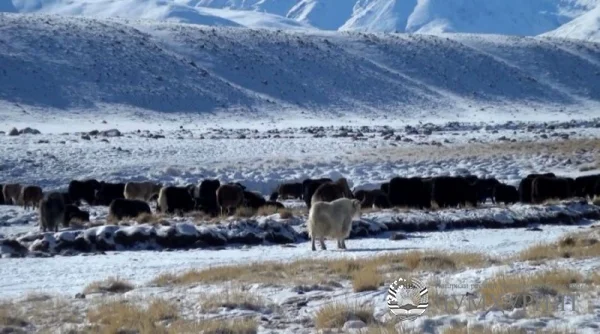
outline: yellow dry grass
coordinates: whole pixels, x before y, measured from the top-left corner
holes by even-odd
[[[397,254],[388,254],[362,259],[351,259],[347,258],[328,260],[303,259],[290,262],[259,262],[239,265],[221,266],[189,271],[179,275],[167,273],[157,277],[151,283],[159,286],[174,285],[183,285],[199,283],[207,284],[225,282],[280,284],[310,284],[333,280],[356,280],[359,284],[377,283],[377,276],[372,272],[378,272],[383,277],[390,276],[394,279],[401,273],[419,271],[453,271],[465,268],[483,267],[493,261],[483,255],[474,253],[457,253],[423,252],[416,251]]]
[[[503,328],[497,328],[486,326],[472,326],[468,327],[464,325],[455,325],[446,329],[441,333],[446,334],[528,334],[527,330],[520,328],[515,327]],[[535,334],[574,334],[577,332],[567,329],[537,329]]]
[[[517,254],[516,259],[520,261],[534,261],[549,260],[563,258],[590,258],[600,256],[600,242],[598,232],[588,233],[578,233],[565,236],[556,242],[533,245]]]
[[[29,324],[24,313],[19,306],[14,303],[10,302],[4,302],[0,304],[0,326],[5,327],[25,327]]]
[[[358,292],[378,290],[382,286],[384,282],[383,278],[376,268],[371,268],[365,267],[353,274],[352,283],[353,291]]]
[[[177,321],[169,326],[169,334],[195,334],[199,333],[208,334],[256,334],[258,331],[258,323],[255,319],[245,318],[237,318],[234,320],[220,319],[196,321]]]
[[[491,157],[501,155],[525,155],[549,153],[559,157],[572,158],[573,152],[580,150],[584,150],[596,155],[598,161],[600,161],[600,138],[588,138],[582,139],[536,141],[501,142],[483,143],[474,143],[438,146],[426,146],[406,145],[394,147],[386,147],[374,150],[359,151],[348,157],[351,161],[386,161],[395,160],[400,157],[405,160],[420,160],[424,159],[437,161],[442,159],[471,157],[475,156],[480,157]]]
[[[84,290],[84,294],[97,293],[124,293],[134,289],[134,285],[127,281],[122,280],[117,277],[110,277],[105,280],[95,281],[87,285]]]
[[[206,293],[201,295],[199,304],[203,312],[213,312],[217,311],[221,308],[232,309],[237,309],[253,311],[259,311],[268,307],[267,302],[260,295],[239,289],[227,289],[218,292]]]
[[[373,315],[374,311],[372,306],[361,305],[354,303],[349,304],[339,303],[331,303],[324,306],[317,311],[314,319],[315,325],[317,329],[336,328],[341,328],[348,320],[360,320],[367,324],[373,324],[377,323]]]
[[[506,310],[511,310],[515,308],[522,308],[526,310],[528,315],[538,316],[542,315],[547,316],[551,315],[558,310],[558,303],[562,303],[562,296],[571,294],[576,292],[587,291],[597,288],[600,282],[593,276],[585,277],[577,271],[560,269],[553,269],[529,274],[510,275],[502,273],[487,280],[479,287],[480,305],[487,306],[495,305]]]
[[[124,300],[115,300],[102,303],[91,309],[87,313],[87,319],[90,324],[90,330],[94,333],[116,333],[129,330],[137,332],[141,334],[162,333],[171,333],[163,323],[179,319],[179,313],[177,307],[170,302],[163,299],[153,299],[147,307],[142,307],[130,301]]]

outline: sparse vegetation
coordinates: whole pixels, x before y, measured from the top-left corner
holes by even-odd
[[[239,289],[231,290],[233,289],[224,289],[226,290],[201,295],[200,300],[200,306],[203,312],[209,312],[218,311],[219,308],[238,309],[253,311],[259,311],[267,307],[266,301],[259,295]]]
[[[130,301],[123,300],[105,302],[93,308],[87,312],[87,320],[92,324],[91,328],[92,332],[105,333],[114,333],[126,331],[135,331],[139,333],[171,333],[161,322],[166,320],[173,321],[179,318],[179,314],[175,305],[163,299],[154,299],[146,309],[139,306]]]
[[[324,306],[317,311],[314,319],[315,325],[317,329],[334,328],[341,328],[348,320],[360,320],[367,324],[375,324],[376,322],[373,316],[374,310],[372,306],[364,306],[357,304],[352,304],[332,303]]]
[[[376,290],[380,288],[384,281],[380,274],[376,268],[370,268],[366,267],[361,270],[356,272],[353,276],[352,283],[354,293],[355,292],[360,292],[367,291]]]
[[[283,263],[279,262],[260,262],[248,264],[214,267],[186,272],[180,275],[164,274],[157,277],[152,283],[161,286],[173,284],[180,285],[202,283],[207,284],[234,281],[242,283],[303,284],[309,284],[332,280],[351,280],[360,275],[366,275],[369,271],[378,272],[385,278],[390,275],[395,279],[399,273],[410,271],[435,271],[446,270],[451,271],[471,267],[482,267],[493,261],[480,254],[470,253],[451,253],[443,254],[439,252],[409,252],[401,254],[389,254],[363,259],[348,259],[322,260],[304,259],[296,261]]]
[[[598,238],[598,233],[579,233],[577,234],[570,234],[553,243],[541,244],[535,245],[520,252],[516,258],[521,261],[537,261],[564,258],[588,258],[600,256],[600,241]]]
[[[444,330],[442,334],[526,334],[528,333],[526,329],[519,328],[515,327],[509,327],[501,329],[497,328],[493,328],[486,326],[470,326],[468,327],[464,325],[454,325]],[[536,333],[543,334],[574,334],[577,332],[566,329],[562,330],[558,329],[536,329]]]
[[[25,316],[19,307],[13,303],[2,303],[0,306],[0,326],[7,327],[24,327],[28,325]]]
[[[109,277],[108,279],[100,281],[96,281],[91,283],[84,288],[84,293],[88,294],[93,293],[124,293],[134,289],[134,286],[129,282],[120,279],[116,277]]]
[[[234,320],[216,319],[212,320],[192,321],[175,321],[169,328],[169,334],[194,334],[198,333],[211,334],[256,334],[258,330],[258,324],[255,319],[243,318],[239,318]]]
[[[501,274],[484,281],[479,290],[481,301],[485,306],[495,305],[507,310],[518,308],[523,308],[537,315],[541,313],[545,315],[550,315],[557,310],[556,303],[561,301],[555,299],[573,292],[587,290],[591,287],[597,286],[598,282],[587,280],[579,272],[568,270],[555,269],[531,274],[523,274],[513,275]]]

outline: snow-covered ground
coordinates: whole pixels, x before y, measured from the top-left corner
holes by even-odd
[[[600,45],[591,42],[535,37],[522,38],[492,35],[455,35],[439,36],[396,34],[368,34],[344,32],[308,32],[216,27],[149,21],[1,13],[0,58],[4,65],[0,74],[0,115],[7,126],[27,126],[82,127],[103,121],[175,126],[201,123],[255,127],[273,124],[402,124],[409,122],[483,121],[564,120],[597,117],[600,95],[597,83],[600,70]]]
[[[29,292],[40,292],[73,295],[81,290],[92,281],[105,279],[111,276],[116,276],[139,284],[146,283],[162,273],[180,273],[190,269],[202,269],[211,266],[242,264],[255,261],[290,261],[309,258],[322,259],[345,257],[364,257],[375,256],[390,252],[399,254],[412,250],[440,250],[462,252],[479,252],[498,257],[512,255],[536,243],[555,241],[566,233],[582,231],[590,226],[586,225],[580,226],[541,226],[542,231],[521,229],[470,229],[440,232],[418,232],[407,234],[408,239],[393,241],[386,238],[366,238],[347,241],[348,251],[337,251],[334,241],[325,241],[330,250],[311,252],[310,242],[299,243],[292,246],[261,246],[223,249],[219,250],[155,251],[138,251],[108,252],[104,255],[59,256],[47,258],[8,258],[2,259],[1,273],[3,278],[0,283],[2,297],[13,297],[22,296]],[[48,277],[56,277],[61,279],[48,280]],[[596,265],[600,268],[600,259]]]
[[[546,1],[533,1],[514,18],[515,0],[496,4],[482,1],[456,1],[450,10],[447,1],[320,1],[316,0],[196,1],[59,1],[15,0],[12,5],[0,1],[0,11],[58,13],[76,16],[0,14],[0,184],[16,182],[43,186],[44,190],[65,189],[71,179],[93,178],[111,182],[153,180],[172,185],[196,184],[206,177],[238,182],[266,196],[280,183],[314,177],[347,178],[354,190],[376,188],[394,176],[478,175],[514,185],[530,172],[552,172],[567,176],[600,173],[600,85],[600,45],[590,42],[543,37],[530,38],[447,34],[442,36],[315,31],[311,28],[417,31],[423,32],[480,31],[481,20],[489,24],[489,31],[534,34],[551,29],[576,16],[588,22],[597,0],[561,2],[559,8]],[[137,285],[127,296],[167,296],[195,309],[198,293],[215,287],[153,287],[147,283],[160,274],[256,261],[292,261],[297,259],[358,258],[417,250],[474,252],[505,259],[536,243],[556,241],[569,232],[596,231],[598,206],[576,202],[541,206],[516,205],[465,210],[369,212],[354,226],[365,234],[348,240],[349,251],[338,251],[331,241],[327,251],[312,252],[303,234],[304,215],[285,220],[279,216],[206,223],[189,218],[165,218],[169,224],[95,227],[39,234],[37,212],[11,206],[0,206],[0,255],[12,255],[20,250],[28,256],[0,259],[0,298],[16,298],[34,291],[71,298],[92,281],[116,275]],[[426,316],[411,324],[421,333],[439,333],[442,327],[455,323],[483,324],[512,323],[529,330],[567,325],[579,333],[597,333],[600,305],[591,305],[586,314],[558,313],[554,319],[523,317],[520,311]],[[332,292],[308,292],[306,307],[285,308],[300,293],[273,286],[252,287],[278,305],[284,305],[286,324],[266,313],[257,316],[283,326],[278,331],[313,332],[310,320],[325,301],[375,301],[375,315],[388,313],[384,300],[387,289],[352,294],[349,281]],[[600,270],[599,259],[560,259],[539,263],[516,262],[421,275],[466,283],[481,283],[498,272],[531,273],[559,266],[586,274]],[[227,243],[221,247],[202,245],[183,251],[160,244],[174,231],[194,241],[209,230]],[[403,224],[430,225],[444,231],[406,233],[396,241],[386,229],[395,221]],[[466,4],[483,6],[475,12],[505,13],[493,19],[464,19]],[[106,208],[86,207],[94,224],[106,220]],[[493,228],[443,229],[459,221]],[[40,134],[9,135],[13,127],[38,129]],[[144,247],[126,247],[114,240],[128,241],[140,236]],[[285,237],[283,242],[262,243],[276,230]],[[83,313],[95,298],[74,301]],[[239,246],[242,237],[260,239],[254,246]],[[230,27],[208,27],[163,21],[187,22]],[[240,314],[224,310],[216,316],[227,318]],[[303,208],[299,201],[285,201],[285,206]],[[129,20],[113,18],[117,12],[128,14]],[[277,28],[269,30],[246,29],[242,26]],[[541,223],[537,228],[526,228],[529,223]],[[90,246],[79,254],[72,249]],[[338,18],[323,14],[335,10]]]
[[[254,28],[307,29],[337,30],[344,31],[353,30],[382,32],[435,33],[457,32],[466,33],[483,33],[517,35],[537,35],[553,30],[584,16],[600,4],[597,0],[578,0],[562,1],[532,0],[525,2],[518,0],[492,1],[483,0],[469,1],[462,0],[448,1],[420,0],[276,0],[147,0],[143,1],[135,0],[4,0],[0,6],[0,12],[45,13],[96,17],[119,16],[135,19],[147,18],[197,24],[221,26],[242,26]],[[584,31],[590,31],[595,25],[586,18],[568,29],[576,37],[580,37]]]

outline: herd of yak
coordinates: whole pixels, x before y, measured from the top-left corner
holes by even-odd
[[[40,209],[40,229],[57,231],[59,223],[67,227],[72,220],[89,221],[89,213],[80,209],[82,201],[89,205],[109,207],[109,216],[117,219],[134,218],[142,214],[152,214],[149,202],[156,201],[156,211],[173,214],[194,211],[202,211],[214,217],[225,213],[230,214],[242,206],[255,210],[267,206],[284,208],[278,199],[303,199],[309,209],[314,202],[330,202],[340,198],[352,198],[360,200],[362,208],[379,208],[402,207],[421,209],[431,208],[433,202],[438,208],[475,207],[489,199],[494,203],[512,204],[517,203],[541,203],[553,199],[561,200],[576,197],[591,198],[600,195],[600,174],[575,178],[559,177],[552,173],[541,174],[531,174],[522,179],[518,187],[504,184],[493,178],[479,178],[475,176],[396,177],[381,185],[380,189],[351,191],[345,178],[334,181],[328,178],[307,179],[302,182],[281,184],[267,201],[260,193],[249,191],[239,183],[222,183],[216,179],[205,179],[198,185],[192,184],[184,187],[166,186],[152,182],[107,183],[92,179],[71,181],[66,192],[45,192],[38,186],[30,185],[26,186],[16,183],[1,185],[0,204],[18,205]]]

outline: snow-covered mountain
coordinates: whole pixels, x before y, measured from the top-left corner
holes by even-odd
[[[545,33],[544,36],[555,37],[573,38],[600,42],[600,5],[594,9],[588,12],[552,31]]]
[[[134,19],[138,18],[176,21],[209,25],[243,26],[255,28],[305,29],[312,28],[326,30],[354,30],[378,32],[438,33],[449,32],[499,34],[533,36],[552,31],[600,6],[600,0],[457,0],[243,0],[3,0],[4,8],[0,7],[0,11],[36,12],[69,15],[80,15],[101,17],[116,16]],[[597,27],[587,24],[591,20],[587,19],[567,29],[572,36],[588,36],[587,31],[597,31]]]
[[[524,110],[562,110],[578,112],[591,103],[597,107],[600,99],[600,44],[560,39],[482,35],[453,35],[441,36],[394,34],[387,35],[344,32],[314,32],[211,27],[151,21],[133,21],[40,15],[0,14],[0,111],[45,110],[93,112],[98,113],[120,109],[186,113],[236,112],[276,113],[280,118],[303,112],[322,115],[392,116],[438,118],[524,116]]]

